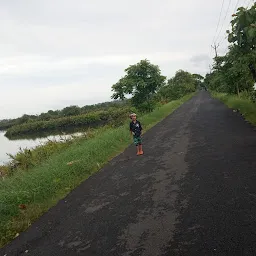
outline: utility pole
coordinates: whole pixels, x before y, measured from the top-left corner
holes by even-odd
[[[219,47],[219,43],[217,46],[216,43],[213,43],[215,44],[210,46],[214,49],[215,53],[215,57],[218,57],[218,53],[217,50]]]

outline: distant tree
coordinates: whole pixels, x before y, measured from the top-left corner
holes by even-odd
[[[58,110],[53,111],[55,110],[50,110],[46,113],[52,116],[56,116],[60,115],[60,111]]]
[[[203,81],[204,81],[204,77],[202,75],[198,74],[192,74],[192,76],[195,80],[196,81],[196,85],[197,89],[201,89],[204,88]]]
[[[42,120],[47,121],[51,119],[52,119],[52,115],[48,113],[43,113],[39,115],[39,120]]]
[[[166,77],[161,75],[160,68],[156,65],[151,64],[148,60],[141,60],[138,64],[132,65],[125,69],[126,75],[122,78],[115,84],[111,87],[113,92],[112,99],[121,99],[121,100],[125,99],[127,95],[132,95],[131,101],[133,106],[134,106],[142,111],[152,111],[154,107],[154,97],[156,93],[165,83]]]
[[[195,92],[198,82],[199,75],[195,76],[188,72],[181,70],[180,70],[176,72],[175,76],[168,80],[168,84],[160,89],[158,95],[162,101],[168,101],[177,99],[189,93]]]
[[[18,119],[17,123],[20,124],[28,122],[30,119],[29,115],[24,114],[22,117],[18,118]]]
[[[80,108],[77,106],[71,106],[64,108],[61,112],[61,114],[64,116],[70,116],[79,115],[80,113]]]

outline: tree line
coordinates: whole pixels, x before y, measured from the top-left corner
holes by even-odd
[[[83,127],[96,127],[108,124],[120,125],[128,116],[131,111],[137,111],[141,113],[152,111],[157,105],[166,103],[172,100],[180,98],[187,94],[192,93],[202,86],[203,78],[200,74],[192,74],[186,71],[181,70],[177,71],[173,78],[168,79],[161,74],[160,66],[152,64],[149,60],[141,60],[141,61],[125,69],[125,76],[120,79],[117,83],[112,86],[113,93],[112,98],[115,101],[88,106],[81,107],[75,106],[70,106],[63,109],[54,111],[50,110],[39,115],[24,115],[19,118],[0,121],[0,129],[6,130],[6,136],[10,138],[17,137],[24,135],[33,134],[44,132],[64,131],[68,128]]]
[[[57,130],[65,132],[68,128],[81,127],[93,127],[91,128],[102,126],[107,124],[110,125],[120,125],[125,118],[127,118],[129,111],[132,111],[127,106],[122,108],[116,109],[111,108],[106,111],[97,111],[86,114],[63,117],[46,121],[40,121],[28,122],[13,126],[8,129],[7,130],[5,135],[10,138],[14,138],[23,135],[34,134],[42,132],[52,132]]]
[[[256,2],[252,7],[247,9],[243,7],[238,8],[237,12],[232,15],[231,30],[227,30],[228,40],[229,44],[228,51],[224,56],[215,56],[212,72],[206,75],[205,80],[205,85],[210,89],[218,92],[222,92],[232,94],[237,94],[239,97],[244,96],[252,100],[256,101],[256,93],[255,89],[256,81]]]
[[[86,105],[82,107],[81,107],[74,105],[66,107],[60,110],[50,110],[47,112],[42,113],[38,115],[29,115],[25,114],[19,118],[11,119],[0,120],[0,130],[6,130],[14,126],[23,124],[28,123],[43,121],[48,121],[63,118],[74,116],[85,115],[93,112],[102,111],[107,111],[110,109],[117,109],[121,107],[126,107],[130,105],[128,101],[114,101],[112,102],[107,102],[91,105]]]

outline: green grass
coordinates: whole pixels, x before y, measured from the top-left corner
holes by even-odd
[[[248,99],[244,98],[239,98],[239,97],[235,95],[231,95],[224,93],[222,93],[212,92],[212,96],[218,99],[219,99],[226,104],[229,108],[237,110],[243,115],[245,119],[254,125],[256,125],[256,103],[255,103]]]
[[[20,171],[0,182],[0,248],[15,237],[15,235],[23,231],[29,227],[31,223],[76,187],[83,181],[98,170],[115,156],[122,152],[131,142],[127,125],[118,128],[106,129],[100,129],[94,133],[95,136],[89,139],[82,139],[77,141],[59,152],[54,154],[43,163],[27,171]],[[180,99],[169,103],[157,109],[150,113],[138,118],[143,125],[146,131],[168,115],[193,96],[193,93]],[[18,209],[21,204],[26,206],[25,210]]]

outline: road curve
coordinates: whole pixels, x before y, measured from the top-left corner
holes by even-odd
[[[83,183],[38,220],[25,232],[0,251],[0,255],[71,256],[75,255],[120,256],[197,255],[256,255],[256,130],[242,118],[240,114],[229,109],[222,103],[214,99],[206,92],[200,92],[169,116],[146,133],[143,140],[145,156],[136,157],[134,146],[130,147],[110,162],[101,170]]]

